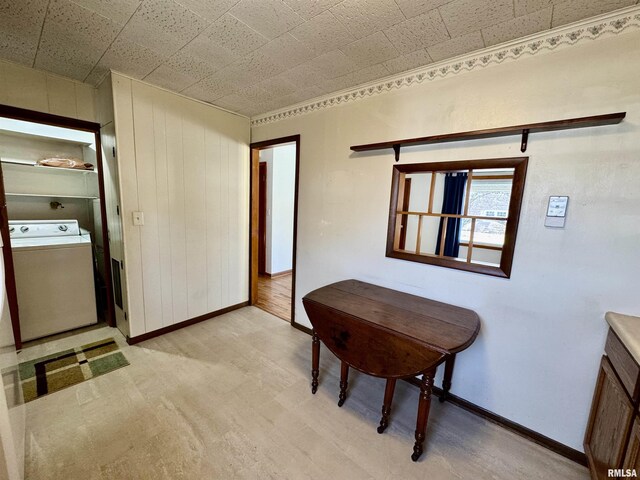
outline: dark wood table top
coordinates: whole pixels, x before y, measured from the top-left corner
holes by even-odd
[[[446,354],[453,354],[465,349],[475,340],[480,328],[479,318],[474,311],[352,279],[328,285],[311,292],[304,297],[305,302],[311,301],[330,309],[352,316],[374,328],[385,330],[395,335],[400,335],[431,350]]]

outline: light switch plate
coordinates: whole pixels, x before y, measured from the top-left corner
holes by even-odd
[[[143,212],[132,212],[133,225],[136,226],[143,226],[144,224],[144,216]]]

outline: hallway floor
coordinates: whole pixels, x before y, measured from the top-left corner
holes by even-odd
[[[398,382],[389,429],[381,436],[376,433],[385,381],[353,372],[345,405],[337,408],[339,363],[324,347],[321,352],[320,386],[316,395],[310,394],[310,337],[257,308],[247,307],[130,347],[116,330],[104,327],[24,350],[22,358],[114,336],[131,365],[27,404],[26,480],[231,479],[409,479],[574,480],[590,478],[587,469],[453,405],[433,401],[425,452],[417,463],[411,461],[418,389],[404,382]]]
[[[289,322],[291,319],[291,303],[292,273],[273,278],[263,275],[258,275],[258,297],[255,306]]]

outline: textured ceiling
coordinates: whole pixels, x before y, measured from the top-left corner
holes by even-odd
[[[308,99],[561,25],[639,3],[638,0],[72,0],[0,0],[0,57],[96,85],[110,68],[156,85],[250,116],[287,106]]]

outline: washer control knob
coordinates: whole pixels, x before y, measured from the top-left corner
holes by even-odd
[[[29,227],[25,226],[22,226],[20,229],[21,232],[24,233],[28,232],[29,231]]]
[[[58,228],[60,231],[66,232],[68,230],[68,226],[66,225],[59,225]]]
[[[9,231],[10,233],[14,233],[15,231],[15,227],[11,226],[9,229]]]

